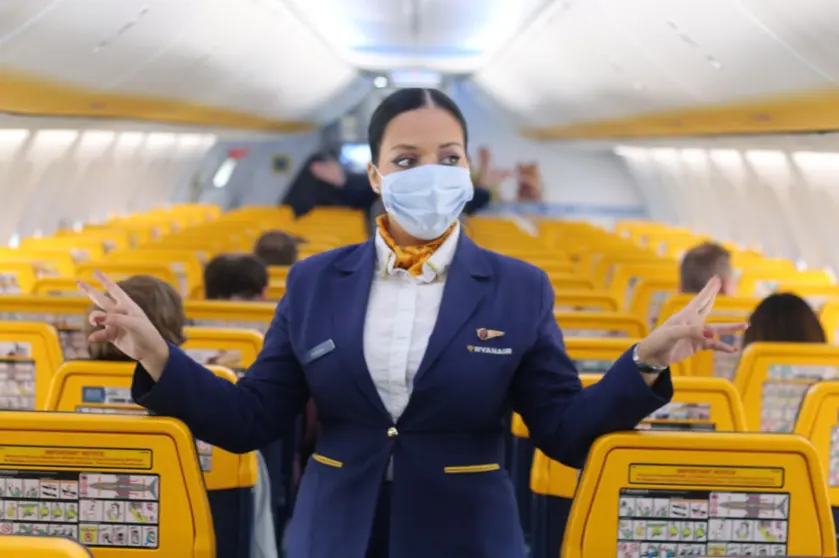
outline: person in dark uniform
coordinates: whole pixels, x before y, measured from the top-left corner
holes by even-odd
[[[721,282],[715,278],[682,310],[621,356],[598,383],[583,390],[553,313],[554,293],[547,273],[529,264],[480,248],[464,234],[457,218],[474,194],[466,157],[468,136],[461,110],[443,93],[434,89],[401,89],[384,100],[371,118],[369,136],[372,158],[367,178],[386,209],[371,240],[306,258],[290,269],[286,290],[257,361],[236,385],[218,378],[161,338],[135,303],[105,275],[97,274],[108,295],[82,283],[81,287],[101,309],[90,317],[105,328],[93,334],[96,341],[109,341],[138,361],[132,387],[133,400],[157,413],[182,419],[197,437],[231,452],[246,452],[265,445],[288,429],[312,395],[322,423],[317,445],[304,473],[287,537],[288,558],[525,558],[525,547],[510,479],[503,469],[503,418],[513,409],[523,417],[535,445],[553,459],[580,469],[595,438],[611,432],[630,429],[673,397],[668,366],[704,349],[736,352],[715,337],[744,325],[705,325]]]

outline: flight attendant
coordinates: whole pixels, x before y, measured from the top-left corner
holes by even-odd
[[[552,458],[579,469],[594,439],[606,433],[629,429],[672,398],[669,365],[703,349],[736,351],[714,338],[742,326],[704,324],[721,284],[715,277],[692,302],[619,359],[599,383],[583,390],[553,314],[554,293],[546,273],[531,265],[479,248],[463,232],[457,218],[474,193],[467,162],[467,129],[462,113],[449,98],[437,90],[403,89],[384,100],[373,115],[368,132],[372,158],[367,174],[387,210],[372,240],[310,257],[294,265],[259,358],[236,385],[218,378],[161,337],[137,305],[104,275],[99,277],[108,295],[80,284],[102,311],[91,313],[91,321],[103,328],[90,336],[93,341],[109,341],[139,362],[131,388],[135,401],[158,414],[181,418],[198,438],[232,452],[246,452],[265,446],[289,427],[312,395],[321,421],[320,439],[302,480],[287,539],[288,558],[524,558],[525,549],[510,480],[502,467],[503,418],[513,409],[524,418],[535,445]]]

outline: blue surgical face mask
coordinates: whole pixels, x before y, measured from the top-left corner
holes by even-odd
[[[431,240],[439,237],[458,219],[466,204],[473,198],[474,190],[469,170],[464,167],[430,164],[402,171],[393,172],[382,176],[381,194],[385,210],[407,233],[416,238],[424,240]]]

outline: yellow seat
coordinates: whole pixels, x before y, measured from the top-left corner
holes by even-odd
[[[636,432],[612,434],[598,439],[591,449],[573,504],[562,547],[562,558],[587,558],[605,556],[749,555],[804,556],[836,556],[836,541],[825,481],[816,451],[808,441],[800,436],[741,433]]]
[[[554,315],[565,337],[621,337],[644,338],[647,334],[647,328],[642,319],[634,315],[614,312],[555,312]]]
[[[587,290],[565,290],[555,291],[555,302],[554,310],[563,312],[574,311],[595,311],[618,312],[620,308],[620,303],[608,290]]]
[[[80,358],[88,358],[87,343],[83,330],[86,309],[92,304],[86,297],[56,297],[32,295],[7,295],[0,297],[0,320],[14,321],[40,322],[52,325],[57,331],[64,359],[70,360]]]
[[[92,554],[84,546],[77,542],[66,538],[61,538],[60,530],[68,529],[64,526],[55,526],[56,536],[0,535],[0,556],[7,558],[93,558]]]
[[[744,431],[746,427],[745,414],[738,394],[731,383],[719,378],[673,377],[674,396],[672,401],[645,419],[637,428],[644,430],[695,430]],[[537,449],[534,459],[531,480],[531,488],[534,493],[564,498],[573,498],[577,482],[577,471],[558,462],[551,460]],[[584,387],[592,385],[600,379],[601,375],[581,375]]]
[[[749,296],[764,297],[771,293],[776,292],[782,284],[788,289],[798,286],[820,286],[827,287],[835,284],[835,279],[829,272],[821,270],[794,271],[774,271],[752,270],[747,269],[740,275],[738,286],[738,294],[742,296]]]
[[[792,432],[801,403],[808,389],[819,381],[836,379],[839,375],[839,347],[825,344],[795,343],[760,343],[751,343],[744,351],[737,370],[734,382],[744,404],[748,431]]]
[[[271,281],[268,286],[265,295],[266,300],[273,302],[278,302],[285,294],[286,289],[286,285],[285,281]]]
[[[146,415],[147,411],[133,402],[130,391],[135,365],[129,362],[89,361],[69,361],[56,370],[43,410],[99,414],[115,414]],[[205,481],[208,491],[253,486],[255,479],[255,458],[253,454],[235,455],[199,441],[197,445],[202,470],[205,474]],[[234,383],[238,380],[232,370],[222,366],[207,367],[218,376]]]
[[[5,412],[0,433],[0,479],[5,493],[4,502],[7,517],[11,505],[19,520],[15,523],[37,534],[49,535],[49,525],[60,525],[103,558],[130,558],[143,549],[165,556],[184,558],[211,558],[215,556],[213,525],[192,436],[184,424],[171,418],[47,412]],[[49,517],[49,522],[25,521],[29,518]]]
[[[27,263],[33,266],[36,277],[53,276],[75,276],[75,263],[71,254],[63,250],[29,250],[9,248],[0,248],[0,261],[5,262],[14,262]]]
[[[157,269],[161,264],[169,267],[176,277],[177,287],[182,296],[188,296],[195,288],[203,288],[203,267],[200,259],[193,251],[163,250],[159,251],[149,250],[127,250],[108,254],[102,262],[117,262],[127,264],[136,264],[153,265]]]
[[[226,328],[252,329],[264,334],[273,319],[276,308],[276,303],[220,301],[188,300],[184,302],[186,318],[192,326]]]
[[[54,371],[59,367],[63,360],[58,334],[52,326],[43,323],[29,322],[1,321],[0,326],[0,376],[4,385],[0,395],[0,409],[21,410],[31,410],[43,408]]]
[[[154,277],[169,284],[184,296],[188,293],[181,290],[181,285],[177,274],[167,263],[137,262],[125,262],[119,261],[98,261],[94,263],[85,263],[77,266],[77,278],[90,282],[95,279],[94,274],[95,269],[104,273],[115,281],[120,281],[136,275],[145,275]]]
[[[778,285],[776,292],[782,293],[787,292],[795,294],[806,300],[811,307],[817,312],[828,302],[839,302],[839,286],[835,285],[814,285],[786,284],[782,283]]]
[[[78,289],[77,279],[66,277],[41,277],[36,280],[33,286],[31,294],[38,296],[66,297],[83,298],[87,300],[87,296]],[[101,285],[96,281],[89,281],[87,277],[86,279],[91,285],[97,288],[101,288]]]
[[[286,281],[290,267],[290,266],[268,266],[269,279],[271,282],[282,281]]]
[[[819,314],[819,318],[829,343],[835,344],[839,344],[839,301],[829,301],[822,305]]]
[[[34,288],[37,278],[36,267],[30,262],[0,261],[0,294],[29,294]]]
[[[728,296],[718,296],[715,300],[713,309],[710,315],[711,318],[724,317],[735,317],[745,322],[761,301],[761,298]],[[659,318],[659,322],[663,321],[684,308],[695,296],[694,294],[674,294],[663,303],[660,310]]]
[[[636,286],[642,281],[656,280],[661,281],[666,281],[668,285],[678,285],[678,268],[675,262],[665,260],[655,263],[636,264],[632,263],[628,264],[616,264],[611,281],[608,285],[609,290],[621,301],[625,310],[630,310]]]
[[[829,499],[834,511],[839,510],[839,382],[822,382],[811,387],[804,399],[797,419],[794,432],[808,439],[815,447],[821,463],[826,473]]]
[[[255,360],[262,348],[263,340],[262,335],[256,331],[244,329],[230,329],[195,327],[187,327],[184,331],[186,338],[183,348],[190,357],[204,365],[219,365],[230,369],[240,377]]]
[[[101,258],[105,253],[105,247],[101,240],[88,237],[83,238],[79,237],[66,236],[62,237],[57,237],[45,238],[27,237],[22,239],[20,243],[20,249],[25,250],[50,251],[57,250],[69,253],[77,264],[95,259]]]
[[[659,315],[664,302],[679,290],[679,281],[675,278],[652,277],[654,278],[641,278],[634,284],[628,308],[630,313],[643,318],[651,330],[659,321]]]
[[[574,290],[591,290],[595,289],[595,283],[590,278],[573,273],[550,273],[548,277],[555,292],[569,291]]]

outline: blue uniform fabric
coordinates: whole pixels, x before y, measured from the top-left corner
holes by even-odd
[[[394,425],[378,394],[363,358],[363,334],[367,303],[375,268],[373,240],[307,258],[293,266],[287,278],[287,293],[279,304],[259,358],[236,385],[215,377],[172,345],[167,366],[157,383],[138,365],[132,388],[134,400],[150,410],[183,420],[198,438],[232,452],[247,452],[264,446],[289,429],[312,394],[322,426],[315,456],[309,462],[299,490],[287,540],[287,558],[365,558],[385,470],[392,457],[394,469],[389,498],[389,558],[467,557],[472,558],[524,558],[525,550],[512,483],[504,468],[504,418],[512,408],[524,418],[534,444],[551,458],[580,469],[592,443],[600,435],[630,428],[673,397],[669,372],[664,372],[652,388],[647,386],[627,352],[597,384],[583,390],[553,314],[554,294],[546,273],[533,266],[480,248],[462,234],[446,282],[440,312],[405,412]],[[476,332],[482,328],[505,332],[502,336],[482,341]],[[458,472],[450,467],[486,466],[475,472]]]

